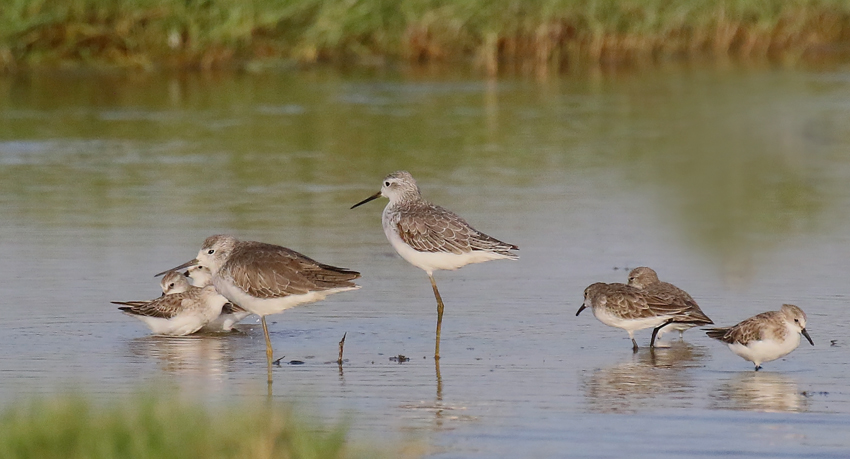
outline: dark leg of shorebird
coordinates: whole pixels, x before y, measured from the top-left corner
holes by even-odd
[[[652,335],[651,334],[650,348],[654,348],[654,343],[657,335],[660,330],[664,327],[674,322],[674,319],[670,319],[665,322],[654,329]]]
[[[633,353],[637,353],[639,349],[638,345],[635,339],[633,338],[632,337],[633,349]]]
[[[338,360],[337,362],[339,366],[342,366],[343,360],[344,345],[347,332],[346,332],[339,343],[339,353]]]
[[[444,308],[444,305],[438,290],[433,276],[429,274],[429,278],[431,282],[437,303],[437,312],[438,314],[436,330],[435,358],[436,359],[440,359],[440,345],[441,325]]]
[[[436,388],[436,398],[437,402],[441,402],[443,398],[442,391],[443,387],[442,384],[442,380],[441,376],[439,359],[435,360],[436,380],[437,383]]]
[[[266,345],[266,351],[268,367],[268,379],[271,383],[271,370],[273,353],[266,321],[265,316],[261,316],[261,321],[265,339]]]

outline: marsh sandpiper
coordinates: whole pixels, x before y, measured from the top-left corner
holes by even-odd
[[[731,327],[721,328],[714,328],[706,330],[707,336],[726,343],[732,352],[755,365],[755,371],[761,370],[761,363],[772,361],[787,355],[799,346],[801,333],[814,347],[813,341],[806,330],[807,316],[797,305],[784,304],[779,311],[773,311],[762,313],[747,319]]]
[[[265,315],[278,313],[296,306],[321,300],[330,294],[359,289],[352,281],[360,277],[359,272],[320,263],[291,249],[261,242],[243,241],[228,235],[213,235],[205,240],[196,258],[173,269],[175,270],[200,265],[208,268],[212,276],[212,284],[219,293],[235,304],[260,317],[265,339],[270,382],[273,351],[270,340]]]
[[[221,310],[227,299],[217,293],[213,285],[204,288],[190,287],[184,292],[167,294],[152,300],[146,301],[111,302],[123,306],[118,309],[142,321],[157,335],[184,336],[195,332],[212,320],[219,316]]]
[[[697,326],[713,324],[712,320],[702,311],[694,299],[685,291],[672,284],[660,281],[655,270],[648,267],[639,267],[632,270],[628,276],[628,285],[642,290],[649,294],[662,298],[672,303],[683,303],[686,307],[682,314],[693,318],[694,322],[674,322],[660,329],[657,335],[659,342],[665,331],[679,331],[680,340],[683,339],[684,331]]]
[[[387,176],[383,181],[381,191],[352,206],[352,209],[380,197],[387,197],[389,201],[382,214],[382,224],[386,237],[399,255],[411,264],[425,271],[429,277],[437,303],[437,316],[435,359],[440,359],[440,341],[441,325],[444,306],[432,273],[438,270],[454,270],[469,264],[499,259],[515,260],[519,257],[510,250],[518,250],[517,246],[503,242],[474,229],[462,218],[453,212],[424,200],[414,178],[407,171],[398,171]]]
[[[638,352],[638,346],[634,338],[634,331],[649,328],[654,328],[649,347],[654,349],[656,336],[659,330],[666,326],[676,323],[690,324],[695,322],[700,323],[703,319],[689,315],[690,306],[674,299],[660,297],[622,283],[595,283],[585,288],[583,304],[576,313],[577,317],[585,308],[591,308],[594,315],[599,321],[606,325],[626,330],[633,343],[633,351]]]

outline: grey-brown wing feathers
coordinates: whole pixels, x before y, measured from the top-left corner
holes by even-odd
[[[435,253],[440,252],[462,254],[478,250],[498,253],[511,258],[518,258],[511,250],[518,250],[517,246],[506,243],[478,231],[471,227],[464,219],[450,211],[438,206],[427,204],[420,208],[408,209],[401,213],[396,224],[399,235],[403,241],[417,251]]]
[[[732,327],[720,328],[714,328],[706,330],[706,334],[710,337],[729,344],[738,343],[745,345],[752,341],[758,341],[765,338],[762,333],[765,329],[763,325],[765,321],[771,323],[776,322],[774,312],[765,312],[757,315],[743,321]]]
[[[667,311],[671,314],[677,315],[676,322],[683,322],[692,323],[696,325],[708,325],[714,323],[700,308],[696,302],[688,293],[672,284],[664,282],[658,282],[653,284],[648,285],[644,290],[650,297],[657,299],[658,304],[653,306],[653,310],[660,311]]]
[[[245,246],[248,250],[235,249],[218,274],[228,278],[249,295],[259,298],[276,298],[338,288],[357,287],[352,281],[360,277],[359,272],[320,263],[288,248],[262,243],[252,243]]]
[[[125,305],[129,307],[118,308],[129,314],[169,319],[173,317],[181,311],[183,299],[185,298],[184,293],[168,295],[149,301],[111,302],[114,304]]]

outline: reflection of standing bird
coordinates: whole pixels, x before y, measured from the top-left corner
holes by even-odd
[[[688,293],[672,284],[660,281],[653,269],[646,267],[637,267],[630,272],[628,278],[628,285],[643,290],[649,294],[665,299],[673,303],[681,303],[688,306],[683,314],[693,318],[694,322],[674,322],[659,330],[657,338],[660,340],[664,332],[668,330],[679,330],[680,341],[683,337],[683,332],[693,327],[713,324],[712,320],[705,315],[696,302]]]
[[[806,314],[796,305],[784,304],[780,310],[762,313],[741,322],[734,326],[725,328],[715,328],[707,330],[708,336],[726,343],[732,352],[746,360],[753,362],[757,372],[761,367],[761,363],[775,360],[788,354],[799,346],[801,333],[814,346],[813,342],[806,329]]]
[[[618,283],[595,283],[585,289],[584,302],[577,312],[576,317],[586,308],[591,308],[595,317],[605,325],[623,329],[627,331],[633,343],[633,351],[637,353],[638,347],[633,335],[634,331],[649,328],[654,328],[649,346],[653,348],[656,335],[661,328],[674,323],[698,323],[703,320],[689,315],[690,306],[674,298],[660,297],[630,286]]]
[[[241,241],[231,235],[213,235],[205,240],[196,258],[174,269],[180,269],[198,265],[209,267],[215,289],[232,302],[261,317],[266,344],[267,361],[271,369],[272,349],[265,317],[299,305],[319,301],[331,294],[360,288],[351,281],[361,276],[358,272],[323,264],[285,247],[253,241]]]
[[[435,359],[439,359],[440,331],[444,306],[432,274],[437,270],[455,270],[468,264],[477,263],[498,259],[515,259],[519,257],[510,250],[518,250],[517,246],[500,241],[474,229],[462,218],[453,212],[424,200],[414,178],[407,171],[399,171],[386,176],[381,191],[354,205],[352,209],[382,196],[390,199],[382,214],[382,226],[391,245],[406,261],[426,272],[429,276],[437,303],[438,314],[436,334]]]

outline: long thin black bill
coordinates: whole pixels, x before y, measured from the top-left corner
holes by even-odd
[[[814,346],[813,340],[812,339],[805,328],[804,327],[801,331],[802,335],[809,341],[812,346]]]
[[[162,275],[171,271],[174,271],[189,267],[199,265],[199,260],[195,259],[190,260],[190,261],[173,268],[170,269],[159,273],[154,276],[155,277],[161,276]]]
[[[369,202],[379,197],[383,194],[379,190],[379,192],[354,205],[349,209],[353,209],[359,206]]]

